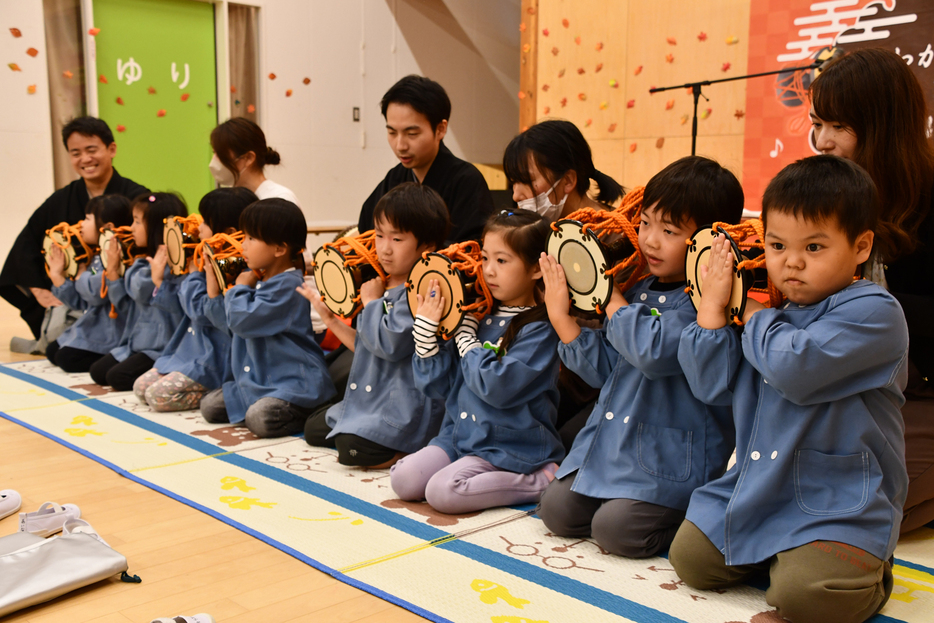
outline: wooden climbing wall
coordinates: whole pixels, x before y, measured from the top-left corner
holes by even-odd
[[[547,118],[565,118],[579,126],[592,147],[596,167],[629,187],[642,185],[666,165],[690,153],[693,98],[684,88],[650,95],[649,88],[746,74],[750,0],[711,0],[704,2],[669,0],[523,0],[520,124],[522,128]],[[705,87],[703,92],[711,101],[699,100],[697,153],[717,159],[742,179],[746,86],[745,80]]]

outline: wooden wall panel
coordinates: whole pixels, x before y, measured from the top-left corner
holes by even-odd
[[[655,172],[690,152],[692,97],[684,88],[650,95],[649,88],[746,74],[750,0],[711,0],[702,3],[679,0],[537,0],[535,85],[525,84],[527,106],[536,116],[523,118],[523,126],[547,118],[566,118],[579,126],[593,148],[596,166],[628,187],[644,185]],[[741,178],[746,84],[745,80],[703,87],[710,102],[700,99],[698,127],[697,153],[717,159]]]

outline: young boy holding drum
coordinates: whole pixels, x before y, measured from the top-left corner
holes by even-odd
[[[639,249],[647,261],[650,275],[623,294],[614,286],[603,329],[581,328],[569,313],[569,293],[563,269],[550,255],[541,257],[548,315],[562,343],[557,347],[562,362],[592,387],[602,388],[596,405],[551,484],[543,494],[539,514],[548,530],[561,536],[590,537],[610,553],[636,558],[649,557],[668,547],[682,521],[693,489],[723,473],[733,447],[733,429],[728,407],[709,407],[693,396],[678,362],[678,346],[682,330],[696,319],[695,310],[685,290],[687,240],[698,226],[718,221],[734,223],[740,219],[744,203],[743,189],[734,175],[712,160],[693,156],[679,159],[654,176],[645,187],[639,232]]]
[[[340,464],[373,468],[388,468],[404,455],[419,450],[437,434],[444,411],[443,402],[426,398],[415,386],[411,361],[415,348],[412,338],[413,317],[408,304],[405,284],[412,268],[424,253],[443,247],[450,227],[448,212],[439,194],[427,186],[407,182],[397,186],[384,195],[375,206],[374,215],[377,257],[389,281],[385,284],[378,278],[365,282],[359,291],[364,308],[357,317],[356,330],[341,322],[307,284],[299,289],[342,343],[355,353],[343,401],[313,414],[306,422],[305,439],[311,446],[337,447]]]
[[[908,329],[899,303],[880,286],[853,277],[870,255],[879,207],[876,189],[868,174],[858,166],[837,156],[814,156],[788,166],[766,187],[762,212],[766,261],[769,277],[788,300],[778,308],[766,309],[754,302],[747,305],[742,336],[726,325],[724,310],[731,291],[733,258],[722,235],[713,244],[696,321],[681,336],[679,358],[693,394],[708,404],[734,408],[737,464],[724,475],[693,492],[685,521],[671,546],[670,561],[681,578],[696,589],[721,589],[768,572],[771,581],[765,600],[778,609],[778,615],[795,623],[831,621],[861,622],[880,610],[893,589],[892,560],[907,489],[901,407],[907,372]]]

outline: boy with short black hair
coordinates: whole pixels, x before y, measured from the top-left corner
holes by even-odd
[[[694,588],[715,589],[737,584],[756,574],[769,573],[771,582],[765,598],[781,616],[796,623],[834,621],[862,622],[880,610],[893,589],[892,562],[907,487],[901,407],[907,372],[908,331],[900,305],[885,289],[866,280],[853,280],[859,266],[869,258],[879,206],[876,188],[867,173],[852,162],[833,156],[814,156],[787,166],[771,181],[763,197],[764,244],[769,278],[788,300],[778,308],[768,309],[748,300],[742,336],[727,326],[724,312],[731,292],[734,259],[722,234],[711,249],[697,321],[684,330],[678,356],[694,395],[709,404],[734,407],[737,464],[722,477],[694,491],[685,521],[671,546],[670,560],[681,578]]]
[[[596,405],[553,480],[544,493],[538,513],[548,530],[561,536],[591,538],[610,553],[635,558],[650,557],[667,548],[682,522],[693,489],[723,474],[732,449],[733,431],[729,408],[707,406],[693,396],[678,362],[678,346],[682,330],[697,318],[685,286],[686,241],[699,226],[715,222],[739,222],[745,200],[737,177],[713,160],[692,156],[679,159],[654,176],[644,189],[638,247],[647,261],[650,275],[623,294],[614,286],[603,329],[580,328],[568,309],[568,291],[562,267],[550,256],[541,257],[548,315],[561,341],[557,350],[563,363],[592,387],[602,389]]]
[[[340,464],[376,468],[389,467],[404,455],[421,449],[437,434],[444,412],[443,401],[429,399],[416,389],[411,362],[416,347],[412,339],[413,315],[409,308],[405,283],[412,268],[425,252],[436,250],[443,245],[450,226],[444,201],[429,187],[409,182],[397,186],[381,198],[374,212],[377,256],[389,280],[385,285],[377,278],[363,284],[360,293],[364,308],[357,317],[356,331],[340,321],[321,301],[319,296],[306,285],[300,291],[311,303],[331,330],[355,355],[343,401],[326,409],[319,409],[305,424],[305,439],[310,445],[336,447]]]

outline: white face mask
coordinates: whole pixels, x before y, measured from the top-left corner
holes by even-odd
[[[234,186],[235,182],[234,174],[221,163],[216,154],[214,154],[209,164],[210,171],[215,180],[222,186]]]
[[[518,208],[535,212],[542,216],[545,221],[552,222],[559,216],[567,199],[567,195],[564,196],[558,204],[552,204],[549,197],[561,181],[559,178],[550,189],[530,199],[524,199],[517,202]]]

